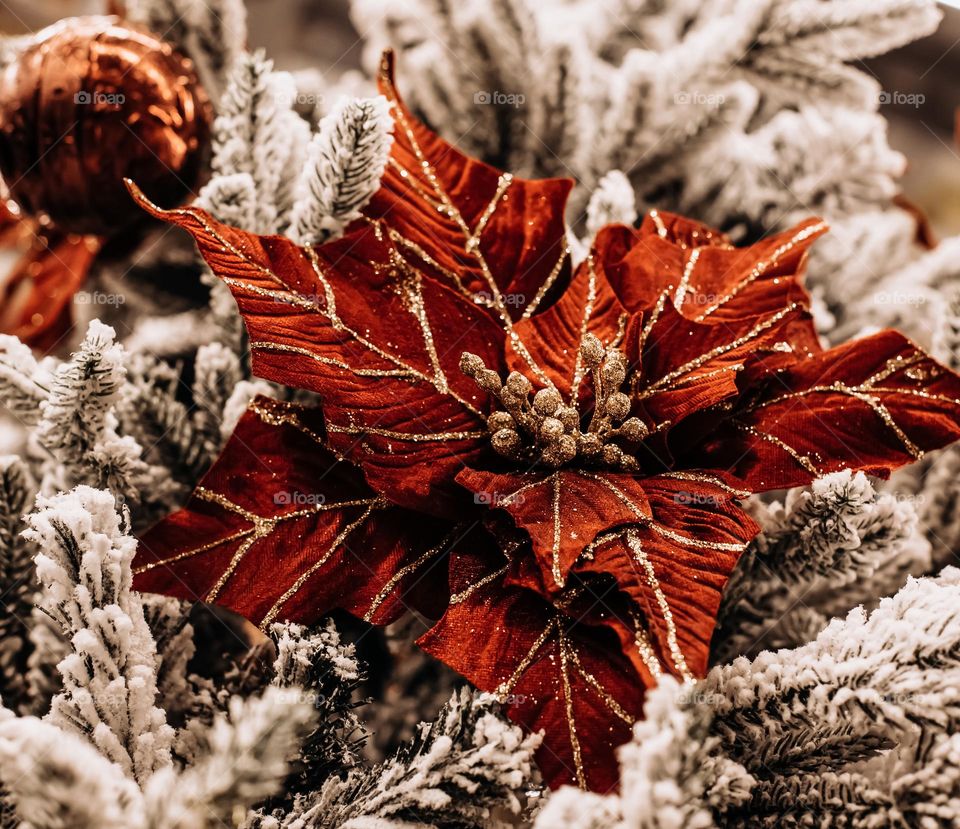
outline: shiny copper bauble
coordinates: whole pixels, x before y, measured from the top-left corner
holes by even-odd
[[[124,185],[124,176],[132,179],[154,200],[166,207],[178,205],[198,186],[209,150],[212,109],[190,61],[150,33],[122,22],[119,18],[102,16],[67,19],[42,30],[0,77],[0,172],[12,196],[27,214],[47,215],[59,229],[77,233],[109,234],[141,218]]]

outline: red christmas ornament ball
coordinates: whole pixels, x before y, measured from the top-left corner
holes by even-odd
[[[63,231],[107,235],[141,218],[122,180],[127,176],[135,181],[149,197],[166,208],[181,203],[199,184],[209,150],[212,108],[190,61],[154,35],[109,15],[67,19],[39,32],[0,76],[0,173],[11,195],[26,213],[48,218]]]

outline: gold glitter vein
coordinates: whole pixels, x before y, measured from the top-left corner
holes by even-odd
[[[691,681],[693,677],[688,667],[677,638],[677,630],[669,604],[661,588],[654,568],[642,546],[639,536],[633,531],[629,531],[625,534],[627,544],[637,562],[643,569],[647,583],[653,592],[667,631],[667,642],[674,664],[684,681]]]
[[[742,369],[744,364],[742,362],[738,362],[705,371],[682,378],[675,383],[669,385],[668,390],[672,390],[681,386],[725,374],[735,374]],[[646,397],[649,395],[642,395]]]
[[[252,350],[275,351],[301,355],[323,364],[328,365],[348,371],[358,376],[377,377],[410,378],[418,379],[416,373],[406,369],[372,369],[356,368],[340,360],[321,355],[302,347],[264,340],[265,341],[252,341],[249,346]]]
[[[405,237],[393,228],[387,227],[387,233],[394,242],[408,249],[426,264],[451,281],[460,295],[473,304],[477,304],[475,294],[470,292],[464,285],[460,276],[444,267],[419,245]]]
[[[578,673],[597,694],[611,712],[626,723],[632,725],[635,721],[600,683],[593,674],[586,670],[582,664],[575,648],[571,647],[569,651],[569,656]]]
[[[929,356],[920,351],[916,351],[907,358],[902,355],[898,355],[888,360],[885,366],[865,381],[862,385],[865,388],[869,388],[898,372],[926,359]]]
[[[634,628],[634,638],[638,653],[645,666],[653,678],[657,681],[662,676],[663,670],[659,659],[636,611],[631,608],[630,613]]]
[[[374,435],[413,443],[432,442],[463,441],[489,437],[489,431],[456,431],[436,433],[410,433],[375,427],[342,425],[338,424],[326,423],[327,432],[354,435]]]
[[[513,182],[513,175],[505,172],[500,175],[495,193],[481,215],[472,233],[467,237],[466,246],[467,250],[472,252],[474,248],[478,248],[483,233],[488,223],[494,214],[499,202]]]
[[[315,302],[289,290],[279,290],[263,288],[233,277],[220,276],[221,280],[230,287],[237,287],[264,298],[268,298],[289,305],[309,310],[317,310]]]
[[[702,248],[692,248],[684,268],[680,283],[677,288],[673,301],[676,308],[679,309],[682,305],[691,280],[692,274],[701,253]]]
[[[538,478],[528,483],[523,485],[516,490],[510,493],[503,498],[501,502],[504,506],[509,506],[517,496],[521,494],[542,486],[548,482],[549,478]]]
[[[565,242],[560,255],[557,261],[551,270],[546,279],[540,287],[532,300],[526,307],[521,317],[524,320],[529,319],[536,311],[543,299],[555,282],[561,272],[562,268],[570,253],[569,247]]]
[[[857,399],[872,409],[884,423],[899,439],[907,452],[917,460],[921,459],[925,454],[906,434],[893,417],[889,410],[876,395],[880,390],[875,388],[871,389],[869,393],[861,387],[852,387],[839,381],[826,386],[816,386],[794,392],[785,393],[769,400],[757,404],[749,410],[754,411],[785,400],[802,398],[812,394],[839,394]]]
[[[489,573],[472,584],[457,593],[451,594],[449,602],[452,605],[460,604],[468,598],[477,590],[505,574],[511,567],[509,562],[497,570]]]
[[[381,509],[385,506],[385,502],[378,498],[368,503],[366,510],[356,519],[348,524],[341,530],[323,555],[295,580],[293,584],[281,595],[262,620],[260,627],[264,630],[276,617],[282,608],[321,567],[323,567],[350,534],[365,523],[376,509]]]
[[[549,621],[512,674],[497,687],[496,694],[501,703],[505,702],[506,698],[532,663],[538,652],[559,624],[555,618]]]
[[[431,206],[436,212],[446,213],[446,206],[438,201],[421,186],[415,175],[405,168],[391,155],[388,159],[389,166],[396,170],[406,184],[417,193],[420,198]]]
[[[254,528],[248,528],[192,549],[184,551],[168,558],[158,560],[134,567],[132,571],[135,574],[140,574],[160,566],[164,566],[211,550],[221,546],[248,536],[254,533]]]
[[[579,786],[583,789],[587,788],[582,758],[582,752],[576,728],[570,679],[569,674],[569,651],[563,630],[558,627],[560,651],[561,673],[564,695],[565,711],[572,750],[576,774]]]
[[[937,394],[918,389],[908,389],[888,387],[871,387],[870,391],[877,394],[885,394],[911,396],[936,402],[946,403],[951,405],[960,406],[960,399],[952,398],[945,395]]]
[[[657,210],[653,209],[648,212],[656,227],[659,238],[667,238],[668,234],[667,229],[662,220]]]
[[[740,498],[744,498],[753,494],[748,490],[740,489],[733,487],[720,479],[708,473],[687,471],[673,471],[671,472],[663,473],[660,477],[682,480],[686,480],[709,484],[713,485],[723,490]]]
[[[615,484],[606,477],[587,472],[579,472],[582,476],[594,481],[606,487],[626,506],[640,519],[644,521],[650,519],[650,514],[642,509],[631,497]]]
[[[584,304],[582,318],[580,323],[578,346],[576,350],[576,354],[571,386],[571,404],[575,406],[581,381],[585,375],[581,350],[579,344],[583,342],[589,329],[589,324],[593,313],[596,296],[597,279],[592,254],[587,256],[588,274],[588,281],[587,296]]]
[[[710,542],[684,535],[674,531],[653,520],[648,520],[647,525],[656,533],[661,536],[694,549],[701,549],[732,552],[742,552],[746,545],[742,543],[720,542]]]
[[[265,519],[258,515],[247,510],[224,496],[220,493],[208,489],[202,486],[197,486],[193,494],[197,499],[216,504],[227,511],[241,516],[255,525],[259,521],[269,521],[272,519]]]
[[[709,361],[725,354],[748,343],[776,324],[793,311],[802,306],[798,303],[792,303],[771,316],[755,324],[752,329],[745,334],[729,342],[716,347],[702,354],[656,380],[648,386],[641,390],[641,397],[647,397],[653,392],[669,384],[677,378],[689,373]]]
[[[248,406],[249,410],[254,412],[265,423],[275,426],[289,425],[309,437],[322,446],[326,446],[326,442],[322,436],[305,425],[300,419],[296,413],[303,410],[294,404],[277,401],[273,401],[266,407],[255,400]]]
[[[421,276],[417,273],[414,278],[405,284],[405,295],[406,305],[417,321],[421,331],[425,347],[434,375],[434,385],[440,393],[445,394],[450,391],[447,378],[440,363],[432,330],[423,297]]]
[[[272,530],[272,522],[265,523],[258,521],[254,527],[252,535],[248,536],[237,548],[226,568],[220,575],[203,600],[207,603],[212,603],[219,594],[223,587],[235,571],[251,547],[259,540],[269,534]],[[263,529],[269,524],[269,530]]]
[[[758,429],[748,424],[733,420],[734,427],[751,435],[771,443],[789,454],[807,471],[813,475],[819,477],[823,474],[817,467],[809,456],[803,454],[775,435]]]
[[[715,311],[731,300],[742,290],[764,275],[769,268],[777,264],[781,258],[799,243],[827,228],[826,222],[819,222],[800,231],[789,240],[776,248],[769,259],[760,261],[743,280],[736,285],[730,292],[708,308],[695,319],[701,321]]]
[[[552,572],[553,578],[558,587],[563,587],[565,582],[560,566],[561,525],[560,510],[560,499],[561,495],[560,476],[555,471],[550,477],[552,485],[552,496],[551,503],[553,514],[552,565]]]
[[[396,573],[388,580],[372,601],[363,619],[368,622],[372,619],[377,610],[399,583],[408,575],[416,571],[428,561],[433,558],[449,544],[462,527],[458,526],[453,529],[439,544],[425,552],[414,561],[398,569]]]
[[[657,302],[652,311],[650,317],[645,324],[639,337],[637,353],[642,356],[649,335],[664,309],[668,294],[664,291],[658,298]]]

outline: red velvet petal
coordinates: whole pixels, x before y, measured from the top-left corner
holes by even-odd
[[[460,492],[452,480],[465,461],[475,458],[489,446],[484,417],[487,396],[459,370],[459,359],[465,349],[479,354],[491,368],[502,371],[503,331],[482,309],[452,290],[408,267],[378,227],[362,224],[344,238],[314,249],[300,248],[282,237],[260,237],[220,224],[196,207],[162,211],[139,199],[153,213],[190,231],[211,268],[227,282],[238,302],[250,336],[255,372],[268,379],[321,393],[331,447],[362,467],[370,484],[398,504],[440,515],[457,515]]]
[[[632,390],[634,400],[640,404],[650,426],[664,428],[667,423],[675,425],[685,418],[736,396],[739,392],[737,377],[747,363],[762,354],[767,355],[765,366],[768,371],[784,362],[792,363],[810,353],[805,350],[807,332],[812,330],[807,306],[797,303],[775,308],[770,313],[721,323],[709,324],[692,321],[681,314],[665,297],[651,312],[632,320],[627,336],[627,354],[631,364],[639,364]]]
[[[610,574],[619,586],[642,610],[653,654],[662,669],[682,678],[701,677],[706,673],[710,645],[722,591],[743,549],[761,528],[735,504],[735,499],[746,494],[739,481],[725,474],[711,473],[670,473],[641,481],[650,505],[652,518],[622,532],[610,532],[610,540],[595,545],[591,553],[574,568],[576,572]],[[643,650],[638,648],[632,656],[641,665],[655,672]]]
[[[544,730],[544,741],[536,757],[545,780],[553,787],[568,783],[607,792],[618,784],[615,748],[630,738],[632,722],[641,715],[645,683],[622,652],[617,630],[626,626],[614,610],[620,601],[616,594],[596,596],[581,587],[563,611],[528,590],[507,585],[493,545],[471,539],[472,552],[455,554],[451,563],[451,604],[442,619],[418,641],[422,648],[454,668],[480,688],[498,694],[510,718],[534,731]]]
[[[709,323],[724,322],[771,312],[792,302],[807,302],[806,294],[799,282],[809,245],[828,228],[822,221],[811,219],[788,231],[743,248],[734,248],[722,235],[698,223],[661,212],[656,218],[664,231],[657,233],[657,224],[648,216],[641,229],[633,234],[634,243],[627,248],[622,227],[605,228],[598,236],[597,248],[606,252],[604,264],[611,286],[623,305],[630,311],[640,311],[654,306],[662,293],[667,292],[687,318]]]
[[[568,288],[557,302],[544,312],[518,323],[515,330],[536,362],[564,396],[587,399],[593,395],[588,383],[584,381],[585,370],[579,355],[580,345],[584,335],[589,332],[597,336],[605,346],[614,345],[622,341],[628,317],[609,285],[601,267],[591,255],[578,269]],[[530,376],[529,364],[523,355],[518,354],[513,343],[507,342],[507,367]]]
[[[336,607],[384,624],[412,607],[437,617],[445,604],[444,527],[387,504],[367,486],[356,468],[338,460],[321,445],[323,425],[318,412],[282,404],[258,397],[238,425],[219,460],[203,479],[186,506],[151,529],[141,539],[134,565],[136,589],[158,593],[223,605],[260,625],[278,619],[312,623]]]
[[[917,459],[924,452],[939,448],[960,437],[960,377],[941,366],[896,331],[884,331],[796,363],[768,380],[763,389],[750,396],[732,416],[726,425],[684,459],[687,464],[732,469],[754,491],[802,485],[817,477],[846,468],[884,476],[897,467]]]
[[[506,510],[518,526],[529,533],[534,553],[542,572],[542,581],[552,592],[562,588],[572,567],[584,550],[602,531],[650,517],[643,479],[624,474],[570,470],[508,474],[494,473],[468,469],[460,473],[458,481],[475,493],[476,497],[489,505]]]
[[[399,249],[413,264],[449,284],[458,284],[479,302],[494,303],[498,292],[509,315],[514,319],[542,304],[552,286],[562,287],[570,276],[564,216],[566,201],[573,184],[571,179],[523,180],[466,156],[418,121],[405,107],[394,85],[393,52],[384,52],[379,79],[380,92],[392,102],[396,125],[391,159],[378,192],[364,211],[368,216],[382,220],[392,234],[396,234]]]

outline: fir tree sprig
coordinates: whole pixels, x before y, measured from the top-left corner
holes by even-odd
[[[298,182],[290,224],[290,237],[302,245],[319,244],[339,235],[347,224],[359,217],[360,210],[377,190],[386,165],[392,141],[393,123],[386,98],[380,96],[369,99],[344,99],[321,121],[319,130],[310,143],[307,164]]]

